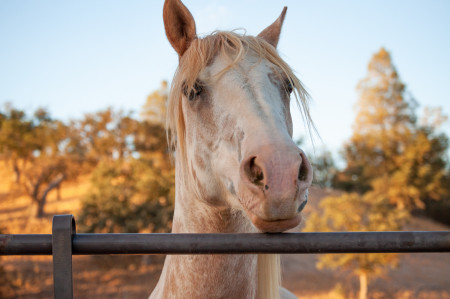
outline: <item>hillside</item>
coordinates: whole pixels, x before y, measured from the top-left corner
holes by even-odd
[[[147,298],[158,279],[162,266],[163,256],[75,256],[73,261],[75,298]],[[450,298],[450,254],[403,254],[398,268],[388,272],[385,277],[371,282],[369,288],[370,298]],[[51,233],[51,219],[53,214],[73,214],[77,217],[80,199],[89,187],[89,177],[83,177],[76,182],[64,184],[61,190],[61,200],[57,200],[56,193],[52,193],[45,209],[46,217],[39,219],[30,218],[30,204],[29,199],[22,197],[13,198],[8,196],[6,192],[10,183],[7,179],[0,182],[0,228],[8,233]],[[326,270],[317,270],[315,266],[316,255],[284,255],[282,259],[284,280],[284,285],[301,298],[355,298],[358,288],[358,280],[345,272]],[[51,257],[34,256],[30,257],[2,257],[0,263],[8,274],[9,282],[0,287],[0,297],[9,298],[52,298],[53,294]],[[448,230],[449,228],[426,219],[415,218],[408,226],[407,230]],[[305,211],[307,220],[307,214],[317,207],[317,203],[325,196],[337,192],[311,188],[311,202]],[[11,177],[1,168],[0,174],[4,178]]]

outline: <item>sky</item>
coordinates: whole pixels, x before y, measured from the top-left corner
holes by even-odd
[[[366,75],[368,61],[382,46],[389,51],[402,81],[406,84],[408,92],[419,104],[418,114],[424,106],[441,107],[446,115],[450,115],[450,1],[438,0],[423,1],[403,0],[390,1],[328,0],[308,1],[220,0],[184,0],[195,19],[198,35],[204,35],[215,30],[245,29],[247,34],[256,35],[276,19],[284,6],[289,6],[278,48],[282,57],[294,70],[312,96],[312,116],[320,135],[315,144],[316,148],[327,147],[336,157],[343,144],[351,135],[355,112],[353,108],[358,98],[355,85]],[[179,59],[165,37],[162,15],[163,0],[90,0],[70,1],[48,0],[2,0],[0,4],[0,106],[7,102],[30,113],[39,107],[47,108],[53,117],[64,120],[79,118],[86,113],[92,113],[108,107],[136,111],[137,116],[148,95],[159,87],[162,80],[171,81]],[[299,113],[294,113],[294,138],[302,136],[305,132]],[[443,125],[443,129],[450,137],[450,121]]]

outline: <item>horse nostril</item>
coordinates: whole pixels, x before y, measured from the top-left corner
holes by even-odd
[[[298,175],[298,180],[302,181],[303,182],[307,181],[309,178],[309,172],[310,170],[308,166],[309,162],[308,162],[306,157],[302,154],[300,154],[300,155],[302,159],[299,170]]]
[[[301,181],[306,181],[308,176],[308,169],[304,162],[302,160],[302,163],[301,163],[298,175],[298,179]]]
[[[248,163],[245,167],[245,171],[250,181],[251,182],[256,185],[262,185],[262,182],[264,178],[264,175],[262,169],[255,163],[256,157],[254,157],[250,159]]]

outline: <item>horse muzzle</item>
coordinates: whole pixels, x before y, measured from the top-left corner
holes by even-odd
[[[303,152],[294,145],[289,145],[283,146],[278,145],[276,146],[267,146],[259,149],[251,153],[241,162],[240,169],[240,180],[238,186],[238,195],[243,206],[254,226],[259,230],[263,232],[282,232],[297,226],[301,221],[301,217],[300,213],[304,208],[307,202],[308,190],[312,181],[312,169],[310,164]]]

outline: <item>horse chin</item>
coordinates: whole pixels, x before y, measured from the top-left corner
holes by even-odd
[[[250,212],[248,212],[250,219],[253,224],[259,231],[269,233],[274,233],[283,232],[296,227],[301,223],[302,217],[300,213],[293,217],[288,219],[270,220],[266,220],[253,214]]]

